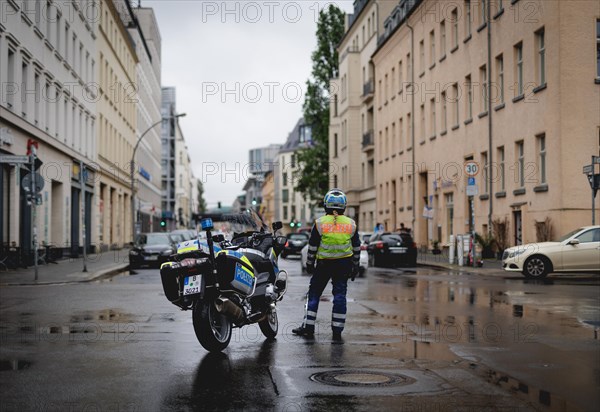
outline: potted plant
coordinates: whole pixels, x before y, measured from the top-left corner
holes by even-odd
[[[439,248],[439,241],[437,240],[433,240],[432,243],[432,253],[435,254],[441,254],[441,250]]]
[[[495,258],[494,248],[495,243],[496,245],[496,240],[491,233],[487,233],[483,236],[476,233],[475,238],[476,242],[481,246],[482,250],[482,258],[486,259]]]

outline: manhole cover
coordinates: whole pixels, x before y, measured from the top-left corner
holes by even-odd
[[[339,386],[381,387],[384,386],[395,386],[412,384],[415,380],[406,376],[384,372],[376,371],[342,370],[337,371],[329,371],[317,373],[311,376],[311,380],[328,385]]]

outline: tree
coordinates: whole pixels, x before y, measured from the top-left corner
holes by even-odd
[[[344,12],[334,5],[329,5],[329,7],[320,11],[317,26],[317,48],[312,54],[312,67],[311,78],[307,80],[307,89],[303,106],[304,123],[312,128],[312,144],[307,148],[302,148],[296,152],[299,168],[296,178],[296,190],[302,193],[304,197],[316,203],[320,201],[329,187],[329,144],[328,140],[329,124],[329,87],[330,79],[337,77],[339,72],[337,47],[344,34]]]
[[[206,203],[203,196],[204,192],[203,184],[202,181],[198,180],[197,183],[197,187],[198,195],[197,200],[198,204],[198,208],[197,213],[202,213],[206,212]]]

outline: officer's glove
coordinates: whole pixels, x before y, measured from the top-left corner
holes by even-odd
[[[353,266],[350,278],[352,282],[353,281],[354,281],[359,272],[359,266],[357,265],[353,265]]]
[[[314,262],[307,262],[306,271],[307,273],[312,275],[315,271],[315,269]]]

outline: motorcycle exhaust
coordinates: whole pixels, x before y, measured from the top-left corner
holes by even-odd
[[[219,313],[221,313],[233,319],[234,323],[238,324],[242,324],[245,320],[245,316],[243,310],[229,299],[222,297],[218,297],[215,301],[215,307]]]

